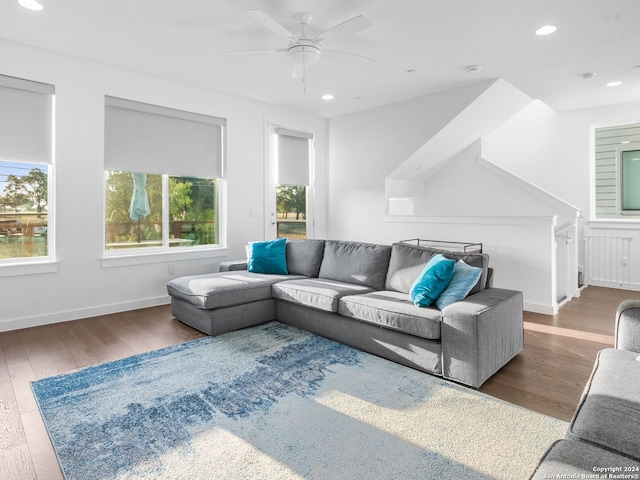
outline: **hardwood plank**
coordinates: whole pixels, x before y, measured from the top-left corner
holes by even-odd
[[[34,375],[36,379],[52,376],[58,374],[57,369],[52,361],[43,345],[36,329],[31,328],[19,331],[19,336],[23,344],[24,349],[32,369]]]
[[[41,341],[43,348],[48,354],[52,361],[71,357],[72,355],[65,343],[57,334],[61,327],[64,328],[64,324],[56,324],[54,325],[48,325],[36,328],[38,335]]]
[[[11,381],[10,380],[8,369],[5,359],[2,347],[0,346],[0,384],[7,382]]]
[[[33,411],[37,411],[37,406],[31,389],[30,382],[37,379],[36,378],[28,360],[18,364],[12,365],[9,369],[13,391],[20,413],[27,413]]]
[[[13,388],[10,382],[0,383],[0,451],[7,450],[18,447],[27,443],[20,417],[20,414],[17,402],[15,398]]]
[[[36,480],[36,476],[31,459],[29,449],[27,445],[22,446],[6,450],[0,450],[0,478],[3,480]]]
[[[49,438],[43,421],[39,412],[29,412],[21,416],[22,421],[26,437],[28,441],[30,454],[35,472],[38,480],[62,480],[63,476],[59,466],[55,452]]]
[[[28,360],[21,341],[18,331],[14,331],[10,332],[7,332],[0,335],[0,345],[3,351],[6,363],[8,367],[17,363],[22,363]]]

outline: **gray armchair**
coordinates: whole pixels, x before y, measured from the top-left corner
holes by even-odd
[[[616,315],[615,336],[615,348],[625,350],[636,352],[640,352],[640,300],[624,300],[618,307]]]

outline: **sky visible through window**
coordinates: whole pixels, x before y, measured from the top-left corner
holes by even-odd
[[[37,168],[44,169],[42,164],[21,163],[4,161],[0,161],[0,195],[2,195],[4,191],[7,181],[8,176],[11,175],[20,176],[28,174],[32,169]]]

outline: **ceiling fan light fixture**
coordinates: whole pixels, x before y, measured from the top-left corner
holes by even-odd
[[[294,62],[295,63],[305,65],[307,66],[315,63],[319,60],[321,52],[319,48],[313,45],[302,45],[298,44],[289,48],[287,52]]]

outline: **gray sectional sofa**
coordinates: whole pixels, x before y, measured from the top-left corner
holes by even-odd
[[[223,262],[218,273],[182,277],[170,281],[167,285],[173,316],[210,336],[268,321],[277,320],[414,368],[474,387],[479,386],[523,349],[523,301],[521,291],[492,288],[492,271],[488,266],[488,255],[444,252],[428,247],[399,243],[390,246],[345,241],[312,239],[287,241],[286,250],[287,276],[246,272],[246,262]],[[412,284],[431,257],[439,253],[455,260],[462,259],[468,264],[483,269],[480,278],[467,297],[440,310],[433,308],[417,308],[408,294]]]
[[[615,348],[603,349],[598,355],[592,374],[564,439],[556,441],[546,452],[533,475],[532,479],[569,478],[614,478],[635,479],[640,478],[640,301],[628,300],[618,306],[616,319]]]

